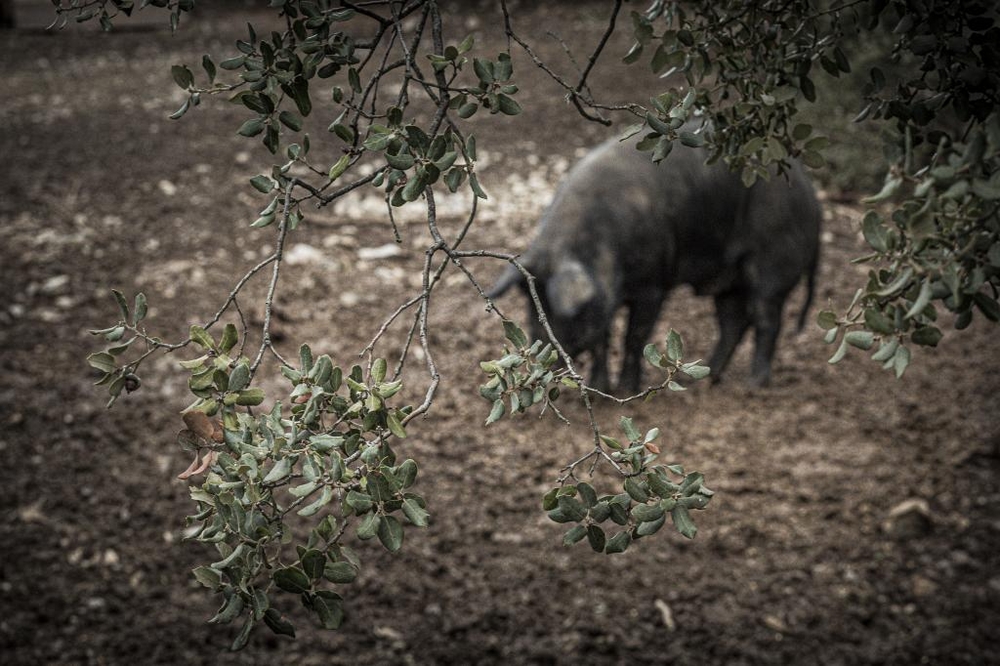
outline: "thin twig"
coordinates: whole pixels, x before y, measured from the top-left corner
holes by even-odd
[[[265,302],[264,320],[262,326],[262,340],[256,356],[250,368],[250,376],[253,377],[263,358],[264,352],[273,345],[270,335],[270,329],[274,298],[276,293],[279,277],[285,242],[288,230],[288,222],[291,211],[292,191],[299,182],[298,178],[293,178],[288,181],[285,191],[285,199],[282,217],[278,227],[278,233],[273,257],[274,267]],[[279,355],[272,349],[278,359],[283,361]]]
[[[623,0],[616,0],[609,21],[608,28],[605,32],[588,59],[588,63],[577,84],[572,85],[548,66],[534,51],[527,42],[514,32],[512,22],[506,0],[501,0],[501,7],[504,19],[505,35],[519,44],[535,65],[544,71],[555,81],[568,92],[567,96],[577,109],[581,116],[588,120],[607,126],[611,125],[611,121],[599,114],[592,114],[584,108],[584,104],[595,110],[600,107],[595,104],[590,96],[583,94],[588,76],[597,62],[613,31]]]

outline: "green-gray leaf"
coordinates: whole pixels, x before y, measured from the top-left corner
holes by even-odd
[[[263,483],[268,484],[277,482],[285,478],[290,474],[292,461],[290,457],[283,457],[277,461],[268,473],[263,480]]]
[[[616,534],[606,542],[605,553],[612,554],[625,552],[631,543],[631,536],[627,531],[623,531]]]
[[[228,389],[231,391],[239,391],[245,388],[249,382],[250,374],[249,364],[246,362],[241,362],[230,372]]]
[[[348,562],[344,561],[328,562],[324,569],[323,576],[329,581],[336,584],[347,584],[353,582],[357,576],[357,571],[355,567]]]
[[[285,591],[298,594],[309,590],[311,586],[310,580],[306,573],[301,569],[297,567],[289,567],[275,571],[272,577],[276,586]]]
[[[418,527],[427,527],[429,514],[415,499],[409,498],[405,498],[402,504],[402,510],[407,519],[413,524]]]
[[[399,520],[392,516],[382,516],[377,532],[380,541],[385,548],[391,552],[398,552],[402,545],[403,541],[403,528]]]
[[[675,527],[682,535],[690,539],[694,538],[697,532],[697,528],[690,516],[688,509],[680,505],[676,505],[671,511],[671,517]]]

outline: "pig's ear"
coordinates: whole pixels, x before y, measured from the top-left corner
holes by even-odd
[[[555,272],[546,284],[546,293],[549,304],[555,316],[565,318],[572,318],[597,295],[597,287],[594,280],[579,261],[572,259],[567,259],[560,262]]]

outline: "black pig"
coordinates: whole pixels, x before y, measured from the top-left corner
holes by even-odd
[[[785,300],[803,275],[807,277],[807,295],[798,323],[800,330],[813,296],[821,212],[812,187],[796,163],[785,176],[777,174],[748,188],[724,164],[706,165],[707,151],[678,146],[660,165],[635,148],[635,140],[611,140],[598,147],[571,169],[542,218],[535,239],[520,261],[534,274],[541,303],[557,338],[573,357],[587,350],[592,354],[591,385],[604,391],[610,387],[607,360],[610,327],[615,311],[622,306],[629,308],[624,357],[619,387],[633,393],[640,386],[642,350],[651,333],[666,295],[675,286],[689,284],[700,295],[713,296],[720,337],[708,363],[717,382],[745,331],[753,324],[756,336],[750,383],[759,387],[768,383]],[[511,265],[488,294],[495,298],[517,283],[528,292],[520,273]],[[540,325],[533,320],[532,335],[545,338]]]

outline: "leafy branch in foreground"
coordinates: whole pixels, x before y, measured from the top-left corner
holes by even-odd
[[[589,394],[601,395],[623,404],[647,397],[665,388],[675,391],[686,390],[674,377],[679,373],[696,380],[708,377],[709,368],[696,362],[683,362],[683,341],[675,330],[669,331],[663,353],[654,345],[646,345],[644,356],[651,365],[665,371],[666,377],[661,384],[634,396],[619,399],[603,394],[588,386],[557,342],[536,340],[529,344],[526,334],[514,322],[503,320],[505,335],[510,345],[503,357],[479,364],[489,378],[480,388],[481,396],[493,404],[486,425],[501,419],[509,403],[511,415],[524,412],[533,405],[541,404],[543,410],[550,408],[565,421],[556,406],[563,386],[578,390],[588,410],[594,443],[591,451],[563,468],[558,484],[544,495],[542,506],[555,523],[577,523],[564,537],[564,544],[571,545],[586,537],[594,551],[611,554],[624,552],[635,539],[654,534],[661,528],[669,514],[677,530],[689,539],[698,532],[688,511],[705,508],[714,493],[703,486],[703,476],[698,473],[685,474],[681,465],[653,465],[662,450],[655,442],[661,432],[655,427],[642,436],[629,417],[621,417],[619,424],[625,435],[625,442],[602,433],[589,406]],[[591,479],[602,463],[621,479],[621,493],[599,497],[591,484],[578,479],[578,467],[583,466]],[[609,538],[601,524],[609,520],[623,528]],[[668,472],[682,477],[680,485],[671,481]]]
[[[558,398],[554,380],[577,390],[587,412],[593,437],[593,450],[563,468],[557,484],[564,505],[581,492],[578,467],[589,462],[591,475],[602,460],[625,478],[623,488],[647,488],[649,509],[619,498],[613,502],[629,514],[622,525],[633,532],[609,538],[605,552],[623,551],[632,538],[652,533],[657,509],[670,513],[682,535],[695,535],[686,508],[702,508],[711,493],[701,488],[699,475],[686,475],[674,491],[666,471],[684,475],[679,467],[656,467],[653,437],[621,444],[599,431],[591,397],[627,402],[663,389],[682,390],[672,378],[676,372],[703,377],[703,366],[679,363],[678,340],[668,340],[668,354],[646,354],[668,373],[662,385],[622,400],[588,387],[547,325],[548,343],[530,344],[492,303],[465,262],[482,256],[517,263],[511,255],[461,248],[485,192],[478,181],[476,141],[461,124],[481,107],[501,117],[521,112],[510,53],[472,57],[473,39],[446,44],[440,7],[435,1],[341,3],[280,0],[270,3],[286,20],[286,29],[261,36],[251,25],[233,54],[219,61],[203,56],[199,75],[185,65],[174,65],[171,76],[189,97],[171,117],[179,120],[207,97],[224,95],[250,113],[236,134],[258,141],[282,162],[250,179],[250,186],[268,199],[249,227],[256,233],[273,233],[273,252],[241,277],[211,319],[190,327],[187,338],[169,343],[145,330],[146,296],[139,293],[131,309],[121,292],[113,292],[122,318],[110,327],[93,331],[113,345],[88,357],[114,400],[139,387],[139,366],[154,353],[195,352],[182,362],[194,400],[183,412],[178,444],[194,458],[179,476],[188,480],[196,511],[190,518],[186,537],[215,547],[215,560],[194,570],[197,579],[223,599],[213,623],[241,623],[232,647],[240,650],[261,621],[278,634],[294,635],[294,627],[282,611],[283,600],[294,596],[327,629],[336,629],[345,618],[344,588],[367,562],[349,544],[375,538],[392,553],[404,546],[404,525],[427,526],[431,517],[423,497],[413,493],[418,464],[396,456],[415,418],[430,411],[440,380],[428,334],[432,295],[447,269],[459,270],[497,316],[530,370],[522,376],[519,362],[501,359],[495,369],[516,374],[501,390],[514,412]],[[402,241],[392,210],[414,202],[424,202],[428,233],[419,289],[388,316],[360,356],[367,361],[345,369],[302,344],[297,364],[281,355],[271,336],[272,310],[278,297],[286,240],[309,225],[303,205],[327,206],[363,186],[384,192],[389,232]],[[60,16],[99,17],[106,29],[117,10],[128,15],[133,5],[119,0],[73,0],[59,3]],[[396,405],[404,389],[400,379],[415,343],[421,349],[427,377],[422,403]],[[445,190],[469,197],[469,215],[456,229],[442,229],[437,218],[437,194]],[[318,92],[333,119],[322,143],[338,156],[317,158],[308,132]],[[267,280],[261,327],[251,331],[241,304],[244,288],[257,277]],[[273,366],[292,383],[285,401],[268,400],[258,376]],[[385,333],[396,325],[406,331],[393,368],[376,352]],[[611,499],[598,498],[580,522],[595,529],[603,506],[614,521],[620,514]],[[174,15],[189,10],[194,2],[170,2]],[[544,319],[537,294],[533,294],[538,314]]]
[[[611,453],[599,449],[567,468],[562,483],[545,494],[542,504],[551,520],[558,523],[577,523],[564,535],[564,543],[571,545],[586,537],[593,550],[610,554],[624,552],[634,540],[654,534],[664,525],[668,513],[675,528],[685,537],[693,539],[697,531],[689,510],[706,508],[714,493],[703,485],[703,476],[698,472],[686,474],[680,465],[653,465],[661,450],[655,443],[660,431],[655,427],[642,436],[629,417],[622,417],[619,424],[626,437],[626,442],[603,434],[599,438]],[[592,485],[586,482],[568,483],[577,465],[593,457],[591,476],[600,456],[605,456],[623,477],[621,493],[598,497]],[[609,538],[601,524],[609,520],[622,528]],[[671,481],[668,473],[682,477],[679,484]]]
[[[414,411],[412,406],[393,407],[392,400],[403,386],[399,380],[387,378],[387,361],[376,357],[366,372],[357,364],[347,374],[326,355],[315,358],[306,344],[300,349],[299,366],[281,365],[281,372],[291,383],[287,410],[279,401],[268,411],[255,415],[252,408],[264,402],[264,390],[251,386],[251,360],[241,353],[236,326],[227,323],[218,341],[202,327],[193,325],[189,340],[202,354],[179,364],[191,373],[187,386],[197,399],[183,411],[184,429],[177,434],[181,448],[195,453],[194,461],[178,478],[187,479],[205,473],[204,483],[190,488],[198,510],[189,519],[185,537],[215,546],[220,559],[193,571],[198,581],[224,598],[222,606],[210,622],[243,622],[231,648],[242,649],[255,625],[262,621],[276,633],[294,635],[294,627],[279,610],[281,593],[296,595],[326,629],[337,629],[344,619],[344,599],[336,589],[353,581],[365,561],[343,541],[349,528],[360,541],[376,537],[387,550],[395,553],[403,546],[404,524],[427,527],[429,517],[424,499],[411,491],[418,472],[413,459],[398,460],[392,444],[406,438],[405,424]],[[113,400],[132,376],[129,363],[115,369],[109,360],[123,353],[114,349],[90,356],[91,365],[105,373],[101,383],[114,376],[110,388]],[[313,521],[305,539],[289,549],[288,544],[299,538],[294,516]],[[105,334],[113,338],[120,335],[118,325]],[[134,321],[143,319],[140,307]],[[141,293],[136,303],[146,303]]]
[[[202,388],[197,378],[207,373],[199,358],[188,363],[201,392],[208,392],[184,415],[205,414],[204,419],[184,419],[190,427],[180,432],[179,440],[211,447],[213,458],[204,483],[190,492],[199,512],[189,517],[188,538],[215,545],[222,559],[195,570],[196,579],[224,597],[224,603],[212,622],[244,622],[232,646],[236,650],[244,646],[255,623],[262,620],[276,633],[295,635],[293,626],[278,610],[272,598],[278,591],[298,596],[303,605],[314,612],[322,627],[336,630],[344,619],[343,598],[333,587],[352,582],[365,561],[343,541],[349,528],[359,540],[377,538],[386,549],[395,553],[403,546],[405,522],[418,527],[427,527],[429,517],[424,499],[411,491],[417,475],[417,465],[412,459],[398,460],[392,443],[407,437],[403,424],[413,407],[393,407],[390,400],[402,389],[400,380],[387,381],[385,359],[375,359],[367,374],[356,364],[347,375],[324,354],[314,360],[310,348],[302,345],[299,368],[283,367],[282,371],[292,384],[290,409],[284,410],[280,403],[258,416],[240,409],[241,381],[248,373],[245,359],[236,363],[229,375],[215,367],[213,384]],[[285,545],[295,539],[291,513],[314,521],[306,539],[290,553]],[[206,438],[208,429],[198,425],[221,413],[221,422],[212,422],[212,432],[222,430],[222,443]]]

